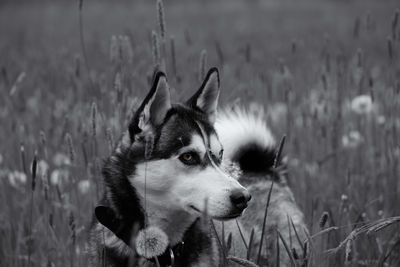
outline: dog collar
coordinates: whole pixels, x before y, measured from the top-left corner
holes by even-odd
[[[174,267],[175,265],[176,259],[180,257],[182,254],[184,243],[183,241],[172,247],[168,247],[165,252],[161,255],[154,258],[148,260],[154,263],[158,262],[159,266],[162,267]]]

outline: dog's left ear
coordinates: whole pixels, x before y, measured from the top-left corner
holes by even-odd
[[[220,91],[220,86],[219,73],[217,68],[211,68],[208,72],[205,79],[202,84],[199,90],[188,100],[188,104],[193,108],[198,108],[207,115],[209,121],[210,121],[213,125],[216,119],[218,102]]]
[[[165,74],[161,72],[156,73],[154,78],[152,87],[150,91],[146,97],[137,111],[132,121],[129,126],[129,131],[131,139],[133,142],[135,134],[158,126],[162,124],[167,113],[171,106],[170,93],[169,88]]]

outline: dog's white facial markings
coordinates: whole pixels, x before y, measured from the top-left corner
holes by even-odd
[[[190,144],[180,149],[178,154],[168,159],[157,160],[141,163],[137,165],[135,174],[127,178],[135,189],[141,201],[141,205],[146,208],[149,221],[149,225],[156,225],[166,232],[172,245],[181,240],[185,231],[194,221],[200,215],[199,211],[205,210],[204,203],[207,198],[207,209],[210,216],[216,218],[227,218],[240,215],[231,202],[230,195],[232,191],[238,189],[245,190],[238,182],[213,164],[206,166],[197,165],[191,166],[184,164],[179,158],[181,154],[190,151],[195,151],[203,159],[206,153],[206,146],[200,135],[193,135]],[[221,148],[216,135],[213,139],[213,150],[218,154]]]
[[[200,135],[196,134],[192,136],[190,145],[183,147],[179,152],[179,154],[190,151],[195,151],[199,154],[200,158],[202,158],[204,157],[206,152],[206,148],[202,138]]]
[[[212,153],[217,157],[222,156],[220,154],[223,149],[223,148],[218,138],[215,134],[212,134],[209,139],[210,147]]]
[[[147,215],[150,225],[159,226],[168,236],[172,246],[182,240],[184,232],[193,222],[195,218],[183,208],[184,206],[178,192],[174,190],[175,184],[178,183],[184,171],[178,159],[174,157],[169,159],[145,162],[137,165],[136,174],[128,178],[130,182],[135,188],[141,202],[141,206],[146,210]]]

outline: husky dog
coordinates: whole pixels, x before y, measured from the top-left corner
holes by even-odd
[[[238,177],[238,181],[251,193],[252,199],[243,215],[235,221],[224,222],[225,237],[232,233],[230,254],[243,258],[250,257],[255,263],[259,257],[260,266],[292,266],[291,260],[281,240],[279,240],[279,254],[277,248],[278,231],[289,247],[291,253],[296,254],[294,258],[301,267],[307,259],[304,250],[304,242],[307,238],[307,227],[304,221],[304,215],[297,205],[292,192],[289,187],[285,159],[278,168],[273,168],[277,149],[277,144],[265,122],[263,108],[253,103],[249,109],[234,107],[220,112],[215,126],[220,140],[224,148],[224,162],[231,162],[241,174],[233,176]],[[266,206],[271,185],[272,187],[261,253],[258,257],[263,225]],[[252,240],[251,253],[247,253],[251,230],[254,230],[254,235]],[[217,228],[222,231],[221,223],[216,223]]]
[[[248,191],[235,179],[220,167],[224,150],[214,126],[217,116],[217,109],[220,90],[219,74],[217,68],[211,68],[200,88],[185,104],[171,104],[169,88],[165,75],[159,71],[155,76],[152,88],[136,112],[114,153],[106,160],[103,170],[105,193],[100,205],[95,209],[95,214],[90,234],[89,247],[91,266],[218,266],[221,259],[216,237],[211,221],[200,219],[204,213],[213,219],[224,220],[235,218],[241,215],[251,197]],[[135,242],[139,232],[148,226],[154,226],[165,234],[165,240],[168,244],[164,252],[151,258],[139,252]],[[149,240],[150,246],[159,240]]]

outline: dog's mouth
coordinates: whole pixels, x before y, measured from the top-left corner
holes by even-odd
[[[242,211],[238,212],[237,212],[229,214],[225,216],[209,216],[213,219],[223,221],[233,219],[238,217],[241,216],[242,212]],[[193,210],[197,213],[201,213],[203,214],[205,213],[193,205],[189,205],[189,208]]]

